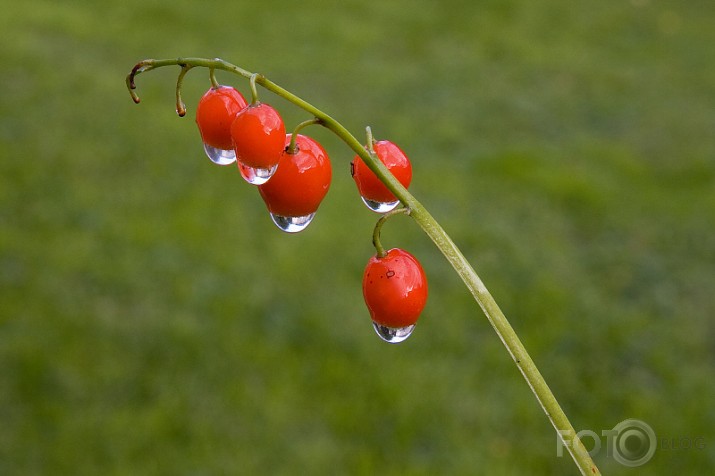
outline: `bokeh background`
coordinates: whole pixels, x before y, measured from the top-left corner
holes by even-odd
[[[480,310],[444,259],[409,218],[394,218],[383,230],[384,245],[405,247],[421,260],[430,278],[430,299],[413,337],[397,347],[382,343],[373,332],[361,295],[361,271],[372,252],[371,233],[376,216],[361,205],[349,175],[350,150],[319,128],[309,130],[328,149],[334,164],[334,183],[314,222],[300,235],[286,235],[273,226],[257,193],[230,167],[216,167],[205,158],[192,116],[196,102],[209,84],[206,70],[190,71],[183,90],[190,114],[181,120],[174,114],[175,67],[138,76],[139,106],[131,103],[123,79],[139,59],[184,56],[220,57],[265,75],[338,118],[360,138],[365,126],[401,145],[414,162],[413,190],[468,256],[520,336],[576,428],[601,434],[628,417],[648,422],[658,436],[657,451],[646,465],[629,469],[605,454],[606,438],[594,460],[608,474],[706,474],[715,470],[715,273],[715,4],[707,1],[626,0],[580,1],[291,1],[29,0],[4,4],[0,26],[0,475],[427,474],[575,474],[570,458],[557,456],[556,435]],[[291,127],[307,115],[266,92]],[[245,80],[219,72],[219,79],[248,93]]]

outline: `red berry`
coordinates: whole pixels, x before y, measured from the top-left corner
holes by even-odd
[[[231,134],[237,160],[244,165],[252,168],[269,169],[278,163],[285,145],[285,137],[286,133],[284,123],[281,117],[275,109],[265,103],[259,103],[254,105],[250,105],[239,112],[231,125]]]
[[[367,166],[359,156],[355,156],[352,165],[351,171],[361,196],[370,201],[384,203],[393,202],[398,200]],[[412,176],[412,168],[409,160],[404,153],[398,146],[391,142],[386,140],[374,142],[374,150],[380,160],[404,187],[409,187]]]
[[[415,324],[426,303],[428,291],[427,280],[423,269],[415,257],[406,251],[395,248],[388,251],[385,257],[374,256],[370,259],[365,269],[363,277],[363,295],[373,321],[379,325],[394,328],[401,328]]]
[[[284,137],[283,150],[278,167],[274,175],[265,183],[258,186],[259,191],[271,214],[283,217],[302,217],[315,213],[329,189],[332,175],[331,163],[326,152],[320,144],[311,138],[300,134],[296,135],[296,152],[291,154],[287,147],[291,143],[292,133]]]
[[[196,111],[196,121],[204,143],[216,149],[231,150],[233,146],[231,135],[231,125],[237,114],[247,106],[247,102],[240,92],[230,86],[220,86],[208,90],[199,101]]]

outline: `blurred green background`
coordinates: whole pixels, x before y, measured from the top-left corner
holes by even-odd
[[[373,332],[361,295],[361,273],[372,251],[371,232],[376,216],[361,205],[349,175],[350,151],[320,128],[308,130],[328,149],[334,164],[333,186],[311,227],[299,235],[282,234],[271,222],[257,192],[242,181],[234,167],[216,167],[205,158],[192,116],[196,102],[209,84],[206,70],[193,70],[185,80],[186,119],[174,114],[175,67],[138,76],[139,107],[125,91],[124,77],[139,59],[184,56],[220,57],[265,75],[330,113],[360,137],[365,126],[401,145],[415,165],[412,189],[467,255],[518,332],[576,429],[602,433],[628,417],[648,422],[657,435],[657,452],[645,466],[629,469],[605,453],[606,439],[594,460],[608,474],[705,474],[715,470],[715,272],[715,4],[707,1],[392,1],[388,2],[115,0],[105,2],[30,0],[5,4],[0,23],[0,475],[427,474],[575,474],[570,458],[557,456],[556,436],[495,334],[459,279],[420,230],[406,218],[394,218],[383,230],[384,245],[406,247],[422,261],[430,280],[430,299],[414,335],[401,346],[384,345]],[[308,117],[299,110],[264,92],[262,99],[279,108],[290,127]],[[246,81],[219,71],[219,79],[247,93]]]

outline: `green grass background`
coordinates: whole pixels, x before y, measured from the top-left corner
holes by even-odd
[[[309,131],[327,147],[334,164],[333,185],[313,224],[298,236],[283,234],[273,226],[257,193],[230,167],[214,167],[204,156],[192,116],[196,101],[209,85],[207,71],[193,70],[185,81],[188,118],[178,119],[172,108],[177,68],[158,70],[137,78],[140,106],[131,103],[123,78],[140,58],[186,56],[220,57],[265,75],[332,114],[361,138],[364,125],[401,145],[415,165],[412,189],[468,256],[521,337],[575,427],[601,433],[629,417],[649,423],[659,438],[654,459],[638,469],[621,466],[602,449],[594,459],[608,474],[706,474],[715,470],[715,41],[715,4],[707,1],[626,0],[529,2],[525,0],[357,2],[289,1],[29,0],[5,4],[0,20],[0,475],[429,474],[575,474],[570,458],[557,456],[556,435],[476,304],[436,249],[408,218],[396,218],[383,228],[384,245],[405,247],[421,260],[430,278],[430,299],[414,335],[405,344],[390,347],[374,335],[361,295],[361,272],[372,251],[370,239],[376,216],[361,205],[349,175],[350,151],[319,127]],[[283,101],[264,93],[292,127],[307,116]],[[704,442],[705,448],[669,449],[672,439]],[[244,80],[219,72],[219,79],[248,93]]]

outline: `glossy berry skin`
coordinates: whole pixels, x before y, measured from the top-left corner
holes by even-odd
[[[203,142],[208,145],[217,149],[228,150],[234,148],[231,136],[231,125],[237,114],[247,106],[247,102],[241,93],[233,87],[225,86],[221,86],[208,90],[199,101],[196,111],[196,120]]]
[[[351,172],[361,196],[366,199],[377,202],[392,202],[398,200],[367,166],[359,156],[356,155],[351,165]],[[382,140],[374,143],[374,151],[378,157],[403,186],[409,187],[412,177],[412,169],[410,161],[399,147],[390,141]]]
[[[385,257],[374,256],[369,260],[363,275],[363,295],[373,321],[381,325],[394,328],[399,328],[415,324],[426,303],[428,292],[427,280],[423,269],[415,257],[406,251],[395,248],[388,251]]]
[[[238,113],[231,125],[231,135],[237,160],[248,167],[266,169],[270,168],[278,163],[285,145],[286,132],[283,120],[276,110],[267,104],[257,103],[248,106]]]
[[[296,217],[305,216],[316,212],[321,202],[329,190],[332,176],[332,168],[328,155],[321,145],[310,137],[298,134],[296,140],[297,151],[289,154],[288,147],[291,141],[292,133],[284,137],[284,149],[276,173],[265,183],[258,186],[259,191],[271,214],[289,217]]]

